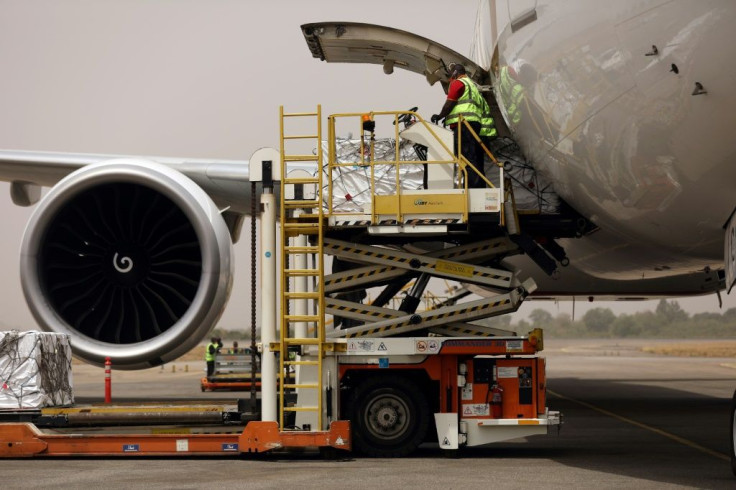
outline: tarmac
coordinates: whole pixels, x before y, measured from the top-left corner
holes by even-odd
[[[236,488],[273,488],[286,486],[304,488],[494,488],[705,488],[709,489],[734,488],[736,482],[729,464],[729,431],[731,399],[735,388],[734,358],[675,358],[643,353],[640,347],[662,341],[635,340],[545,340],[550,408],[564,413],[564,427],[549,434],[462,451],[458,458],[447,458],[436,445],[426,444],[410,457],[398,459],[360,458],[350,455],[338,460],[324,460],[314,451],[262,456],[258,458],[82,458],[5,460],[0,463],[3,488],[38,488],[42,487],[87,488],[202,488],[227,485]],[[142,371],[113,371],[113,402],[153,400],[168,402],[183,400],[234,403],[237,398],[249,398],[249,392],[201,392],[199,381],[204,373],[204,363],[182,362]],[[101,403],[104,398],[104,369],[74,364],[74,391],[77,403]]]

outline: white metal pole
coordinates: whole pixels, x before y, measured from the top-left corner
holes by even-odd
[[[262,288],[261,337],[263,348],[261,363],[261,375],[262,421],[277,421],[277,362],[275,353],[271,351],[270,344],[277,340],[276,301],[277,294],[276,287],[277,268],[276,263],[276,203],[272,188],[264,186],[263,192],[261,196],[262,211],[261,218],[261,268]]]
[[[309,302],[305,299],[298,299],[294,301],[294,315],[308,315],[307,307]],[[298,292],[307,292],[308,288],[308,280],[307,276],[297,276],[295,279],[294,290]],[[307,269],[307,254],[294,254],[294,269]],[[307,338],[307,322],[299,322],[295,324],[295,337],[300,338]],[[295,240],[295,246],[300,247],[307,247],[307,235],[299,235]]]

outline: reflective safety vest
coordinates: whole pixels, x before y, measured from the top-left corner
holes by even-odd
[[[206,348],[205,357],[206,362],[213,362],[215,359],[217,344],[213,343],[209,343]],[[212,349],[213,353],[210,353]],[[213,349],[210,348],[213,347]]]
[[[497,135],[497,131],[495,127],[494,119],[490,116],[490,109],[484,98],[483,100],[483,115],[481,121],[481,128],[479,134],[480,138],[495,138]]]
[[[499,88],[499,94],[506,111],[511,124],[515,125],[519,123],[521,119],[520,105],[524,96],[524,90],[522,85],[520,84],[510,75],[508,65],[501,68]]]
[[[449,125],[457,123],[461,115],[469,122],[481,122],[483,114],[483,104],[486,104],[474,82],[466,77],[457,79],[465,85],[465,89],[450,113],[445,119],[445,124]]]

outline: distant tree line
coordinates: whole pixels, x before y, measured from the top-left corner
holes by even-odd
[[[709,338],[736,337],[736,308],[731,308],[721,313],[699,313],[691,315],[684,311],[675,300],[670,301],[661,299],[655,310],[635,313],[616,315],[608,308],[595,308],[588,311],[578,319],[573,319],[571,315],[565,313],[554,316],[544,309],[536,309],[531,312],[528,319],[513,323],[508,315],[477,322],[489,326],[514,331],[521,335],[534,328],[543,328],[547,337],[558,338],[572,338],[576,337],[599,338],[651,337],[670,338]]]

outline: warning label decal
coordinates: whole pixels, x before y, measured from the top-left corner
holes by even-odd
[[[462,410],[463,416],[467,417],[490,416],[490,408],[489,404],[462,404]]]
[[[434,354],[439,352],[440,348],[440,342],[435,339],[416,339],[415,342],[415,352],[421,354]]]
[[[437,272],[466,277],[472,277],[474,273],[475,269],[474,267],[469,265],[460,263],[447,261],[437,259],[435,269]]]
[[[348,352],[374,352],[376,349],[376,343],[372,340],[366,340],[349,340],[347,348]]]

